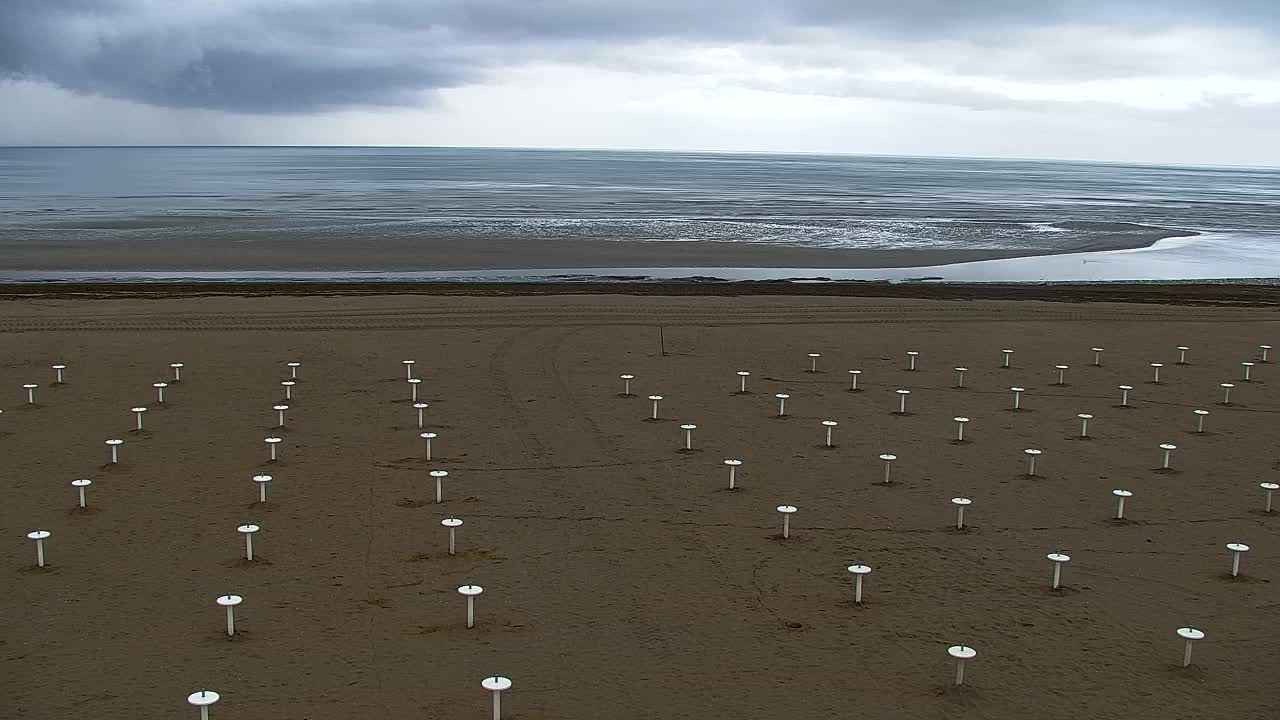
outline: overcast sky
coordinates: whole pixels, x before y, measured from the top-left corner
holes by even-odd
[[[1280,165],[1280,0],[0,0],[0,144],[338,144],[534,146],[926,154]]]

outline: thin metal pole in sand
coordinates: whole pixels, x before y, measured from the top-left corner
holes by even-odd
[[[1220,383],[1220,387],[1224,389],[1224,396],[1221,405],[1227,406],[1231,405],[1230,396],[1231,390],[1235,387],[1233,383]]]
[[[173,372],[174,376],[172,382],[176,384],[182,382],[181,373],[182,369],[185,367],[184,363],[178,362],[169,364]]]
[[[1133,390],[1133,386],[1127,385],[1122,385],[1118,386],[1122,393],[1120,407],[1125,408],[1129,408],[1128,400],[1129,392]]]
[[[259,495],[259,503],[267,503],[267,486],[273,479],[271,475],[259,474],[252,477],[253,482],[258,485]]]
[[[1056,591],[1060,589],[1061,585],[1061,578],[1062,566],[1071,560],[1070,556],[1061,552],[1050,553],[1046,556],[1053,564],[1053,579],[1051,589]]]
[[[1015,411],[1022,410],[1021,405],[1021,394],[1026,391],[1024,387],[1010,387],[1010,389],[1014,394],[1014,402],[1011,409]]]
[[[1126,499],[1132,496],[1133,492],[1123,489],[1116,489],[1112,491],[1113,496],[1117,497],[1117,507],[1114,519],[1119,520],[1124,520],[1124,511]]]
[[[131,412],[135,413],[136,419],[136,427],[135,432],[141,432],[143,429],[143,414],[148,411],[146,407],[139,406],[131,408]]]
[[[287,404],[277,404],[272,407],[273,410],[277,412],[278,418],[278,423],[277,427],[281,428],[285,428],[286,425],[285,420],[285,414],[289,407]]]
[[[1250,549],[1247,544],[1236,542],[1226,544],[1226,548],[1232,553],[1232,563],[1231,576],[1234,578],[1239,576],[1240,572],[1240,565],[1241,555]]]
[[[429,406],[429,404],[424,402],[417,402],[413,404],[413,406],[417,412],[417,425],[418,429],[422,429],[424,426],[424,412]]]
[[[972,500],[965,497],[953,497],[950,502],[957,507],[957,514],[956,527],[959,531],[964,529],[964,514],[965,508],[972,504]]]
[[[157,391],[157,398],[158,404],[162,405],[165,403],[164,394],[165,389],[168,385],[168,383],[162,382],[153,383],[153,386]]]
[[[871,573],[871,568],[864,564],[859,563],[847,567],[847,571],[853,574],[855,579],[855,595],[854,600],[855,604],[861,604],[862,600],[863,580],[864,576]]]
[[[783,517],[783,524],[782,539],[789,539],[790,531],[790,516],[798,510],[795,506],[787,505],[779,505],[776,509]]]
[[[633,397],[630,387],[631,380],[633,380],[635,376],[631,374],[622,374],[618,377],[624,381],[624,387],[622,395],[624,397]]]
[[[1036,459],[1042,454],[1042,450],[1032,448],[1028,448],[1022,452],[1029,457],[1029,463],[1027,475],[1029,477],[1036,477]]]
[[[268,444],[270,452],[270,462],[277,462],[277,445],[282,442],[282,438],[272,436],[264,439],[264,442]]]
[[[64,377],[63,373],[67,366],[64,364],[56,364],[51,366],[56,375],[54,385],[60,385],[64,384]]]
[[[190,694],[187,699],[187,703],[199,708],[201,720],[209,720],[209,707],[219,701],[220,697],[216,691],[203,690]]]
[[[483,587],[469,583],[458,588],[458,592],[467,598],[467,613],[466,628],[471,629],[475,627],[475,598],[483,592]]]
[[[736,468],[742,465],[742,461],[738,459],[726,459],[722,461],[729,469],[728,490],[736,490]]]
[[[916,371],[916,364],[917,358],[920,353],[916,351],[907,351],[906,355],[907,354],[909,362],[907,370],[910,371]]]
[[[739,371],[736,373],[740,379],[740,388],[738,392],[740,394],[747,394],[747,378],[752,374],[748,371]]]
[[[37,384],[29,383],[22,386],[22,387],[27,390],[28,399],[27,404],[31,405],[35,405],[34,394],[35,390],[39,387]]]
[[[92,481],[88,479],[78,479],[71,482],[71,485],[77,489],[78,493],[78,507],[83,508],[87,508],[86,488],[92,484]]]
[[[245,540],[245,559],[252,562],[254,558],[253,547],[253,535],[259,531],[260,527],[255,524],[245,524],[237,527],[237,531],[243,535]]]
[[[443,470],[434,470],[429,472],[429,476],[433,478],[435,482],[435,500],[436,504],[442,503],[442,485],[444,478],[448,477],[449,473]]]
[[[817,362],[821,355],[820,353],[809,353],[808,356],[810,359],[810,368],[808,372],[814,373],[818,372],[817,366]]]
[[[1166,470],[1171,469],[1170,465],[1171,461],[1171,452],[1177,449],[1176,445],[1168,443],[1159,444],[1159,448],[1163,451],[1163,460],[1161,469]]]
[[[35,542],[36,546],[37,562],[37,567],[42,568],[46,566],[44,547],[44,541],[50,537],[51,533],[46,530],[35,530],[27,534],[27,537]]]
[[[1011,356],[1015,351],[1011,349],[1001,349],[1002,357],[1002,361],[999,367],[1002,369],[1010,369]]]
[[[492,720],[501,720],[501,693],[506,690],[512,688],[512,681],[506,677],[498,676],[492,676],[482,681],[482,687],[492,693]]]
[[[650,420],[659,420],[659,403],[663,400],[663,396],[659,395],[651,395],[647,398],[652,402],[652,411]]]
[[[291,380],[285,380],[280,383],[285,389],[285,400],[292,400],[292,388],[296,385],[295,381]]]
[[[785,407],[785,403],[788,398],[790,398],[790,395],[785,393],[779,393],[774,395],[775,398],[779,400],[779,408],[776,417],[782,418],[786,417]]]
[[[957,433],[956,442],[962,443],[965,442],[964,431],[965,424],[971,421],[969,417],[957,416],[952,419],[957,423]]]
[[[859,376],[862,374],[862,370],[848,370],[848,374],[850,378],[850,386],[847,391],[854,392],[860,392],[858,385]]]
[[[958,389],[965,389],[965,374],[969,369],[966,367],[955,367],[954,369],[958,375],[957,385],[955,387]]]
[[[1179,359],[1177,363],[1179,365],[1187,365],[1188,363],[1186,357],[1186,353],[1191,349],[1187,346],[1177,346],[1176,348],[1179,352]]]
[[[1163,366],[1163,363],[1150,363],[1150,367],[1152,367],[1154,372],[1152,383],[1156,384],[1161,384],[1160,375],[1160,371]]]
[[[692,432],[697,428],[697,424],[683,424],[679,427],[685,432],[685,438],[684,451],[692,451]]]
[[[898,389],[894,392],[898,395],[899,401],[899,408],[896,414],[903,415],[907,415],[906,406],[907,396],[911,394],[911,391],[906,389]]]
[[[1101,356],[1105,348],[1099,347],[1094,347],[1090,349],[1093,353],[1093,366],[1098,367],[1102,366],[1101,360]]]
[[[226,594],[217,598],[216,603],[221,607],[225,608],[226,628],[227,636],[235,636],[235,627],[234,608],[243,602],[242,596],[231,594]]]
[[[1081,428],[1079,436],[1080,439],[1089,439],[1088,428],[1088,421],[1093,418],[1093,415],[1088,413],[1079,413],[1075,416],[1081,420]]]
[[[1269,352],[1273,346],[1264,344],[1258,346],[1260,351],[1260,356],[1259,363],[1268,363],[1270,362],[1268,358]]]
[[[1177,629],[1176,633],[1180,637],[1185,640],[1182,667],[1187,667],[1191,664],[1192,652],[1192,647],[1194,642],[1205,638],[1205,633],[1197,628],[1191,627],[1183,627]]]
[[[1242,382],[1252,382],[1251,377],[1251,371],[1255,364],[1256,363],[1247,361],[1241,363],[1243,370],[1243,375]]]
[[[837,421],[828,419],[828,420],[821,421],[826,430],[825,435],[825,446],[829,448],[834,446],[832,441],[833,429],[839,425]]]
[[[1263,482],[1258,485],[1264,490],[1264,512],[1268,513],[1272,513],[1272,507],[1273,493],[1280,489],[1280,484],[1272,482]]]
[[[406,379],[410,379],[414,377],[413,372],[416,361],[411,359],[407,360],[403,360],[402,363],[405,367],[406,373]]]
[[[948,647],[948,654],[957,661],[955,679],[955,686],[962,686],[964,683],[964,670],[966,661],[975,658],[977,653],[973,648],[962,645]]]
[[[897,455],[885,453],[878,456],[884,463],[883,484],[890,484],[891,480],[892,463],[897,460]]]
[[[411,385],[411,396],[410,401],[415,404],[418,400],[418,385],[423,381],[419,378],[412,378],[406,381]]]
[[[300,362],[292,361],[285,364],[290,368],[291,376],[290,374],[291,379],[298,379],[298,368],[303,364]]]
[[[1057,382],[1055,384],[1059,386],[1063,386],[1066,385],[1065,380],[1065,373],[1069,366],[1065,365],[1056,365],[1055,368],[1057,370],[1058,376]]]
[[[424,432],[419,435],[425,442],[425,461],[432,461],[432,440],[438,437],[437,433],[431,432]]]
[[[1197,417],[1196,433],[1204,433],[1205,431],[1204,427],[1205,419],[1210,413],[1209,411],[1202,409],[1197,409],[1192,411]]]
[[[463,525],[463,521],[459,518],[451,517],[441,521],[442,526],[448,529],[448,554],[452,556],[456,554],[456,530]]]
[[[121,444],[123,444],[123,440],[117,439],[109,439],[104,442],[111,448],[111,464],[117,464],[119,460],[119,454],[118,449]]]

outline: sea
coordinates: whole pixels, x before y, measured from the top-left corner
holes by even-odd
[[[1018,160],[884,156],[453,148],[293,147],[0,147],[0,280],[167,279],[467,279],[704,277],[817,279],[1130,280],[1254,278],[1280,276],[1280,169]],[[1048,255],[1073,250],[1077,254],[907,268],[689,267],[658,261],[650,267],[597,267],[589,248],[602,242],[681,243],[859,250],[990,251]],[[484,261],[466,269],[370,268],[235,265],[261,243],[337,243],[360,239],[375,257],[378,243],[440,237]],[[142,255],[101,269],[59,268],[57,259],[100,244],[134,249],[183,244],[227,248],[225,266],[211,271],[149,270]],[[509,253],[483,253],[485,244],[535,243],[541,239],[583,243],[582,261],[563,267],[521,267]],[[34,269],[26,259],[36,255],[52,259]]]

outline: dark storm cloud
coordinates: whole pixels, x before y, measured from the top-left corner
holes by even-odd
[[[421,103],[424,93],[480,81],[493,66],[574,54],[579,58],[631,43],[665,39],[695,42],[777,41],[788,32],[813,28],[908,42],[1072,23],[1100,23],[1120,27],[1207,23],[1271,31],[1280,25],[1280,2],[1269,0],[867,0],[247,0],[150,2],[146,0],[0,0],[0,75],[46,82],[66,89],[168,107],[276,113]]]
[[[0,0],[0,75],[51,83],[75,91],[169,107],[190,107],[262,113],[308,111],[362,105],[392,105],[413,102],[420,91],[463,83],[470,80],[478,64],[433,48],[385,46],[376,34],[358,34],[336,21],[312,22],[247,5],[239,15],[184,15],[179,7],[153,15],[129,0]],[[405,44],[404,36],[388,28],[385,40]]]

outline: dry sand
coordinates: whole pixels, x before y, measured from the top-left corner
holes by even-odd
[[[619,297],[466,298],[389,296],[5,301],[0,319],[0,439],[6,490],[0,520],[7,546],[0,716],[25,720],[196,718],[184,697],[205,686],[224,694],[213,719],[488,718],[484,675],[511,676],[510,719],[924,718],[1266,718],[1280,706],[1280,513],[1264,516],[1259,481],[1276,480],[1280,366],[1260,365],[1223,408],[1218,387],[1280,332],[1274,309],[845,298]],[[400,360],[416,358],[438,460],[424,463]],[[278,464],[264,463],[288,359],[304,361]],[[648,402],[618,397],[621,372],[635,373],[635,392],[664,394],[661,423],[646,422]],[[175,360],[188,364],[165,409],[155,408],[153,388]],[[1187,669],[1174,629],[1191,622],[1208,633]],[[978,649],[959,690],[945,648],[958,642]],[[227,639],[216,595],[241,593],[237,638]],[[464,629],[463,582],[482,584],[476,630]],[[238,524],[259,522],[258,563],[244,564]],[[849,563],[871,564],[864,606],[853,605]],[[30,529],[48,528],[49,569],[35,571]],[[1060,548],[1074,556],[1055,594],[1046,553]],[[1226,541],[1249,542],[1242,578],[1231,580]],[[448,557],[441,517],[463,517],[457,557]],[[77,512],[71,479],[91,477],[90,513]],[[972,496],[967,533],[953,530],[955,495]],[[1115,487],[1132,489],[1126,523],[1111,522]],[[725,457],[742,457],[738,492],[725,492]],[[881,487],[879,453],[896,452],[895,483]],[[791,540],[779,539],[781,503],[797,505]],[[1173,474],[1158,473],[1160,442],[1177,443]],[[694,453],[680,453],[680,421],[697,423]],[[1038,478],[1025,478],[1025,447],[1043,448]],[[276,477],[262,506],[250,477],[265,470]],[[952,444],[955,414],[971,416],[967,445]],[[110,436],[125,438],[120,465],[105,467]],[[822,448],[823,418],[837,418],[836,449]],[[426,470],[450,471],[438,506]],[[910,387],[909,416],[894,416],[896,387]],[[1191,434],[1196,407],[1210,408],[1206,435]],[[1023,414],[1008,411],[1013,384],[1026,386]],[[1135,384],[1131,410],[1117,409],[1119,383]],[[1073,439],[1084,411],[1094,413],[1090,441]],[[774,418],[776,391],[789,391],[789,419]],[[56,361],[68,363],[66,386],[48,387]],[[735,395],[738,369],[750,370],[752,395]],[[861,394],[847,392],[847,368],[863,369]],[[139,438],[129,407],[152,405]],[[1000,347],[1016,348],[1013,370],[997,370]],[[36,407],[24,406],[23,382],[40,382]],[[1148,384],[1151,361],[1164,361],[1163,385]],[[1056,363],[1070,364],[1065,388],[1052,386]],[[955,364],[968,365],[967,390],[955,390]],[[1192,345],[1190,366],[1175,365],[1177,344]],[[907,373],[905,350],[920,350],[920,371]],[[808,352],[822,352],[819,374],[805,373]],[[1103,368],[1090,366],[1092,345],[1106,346]]]

